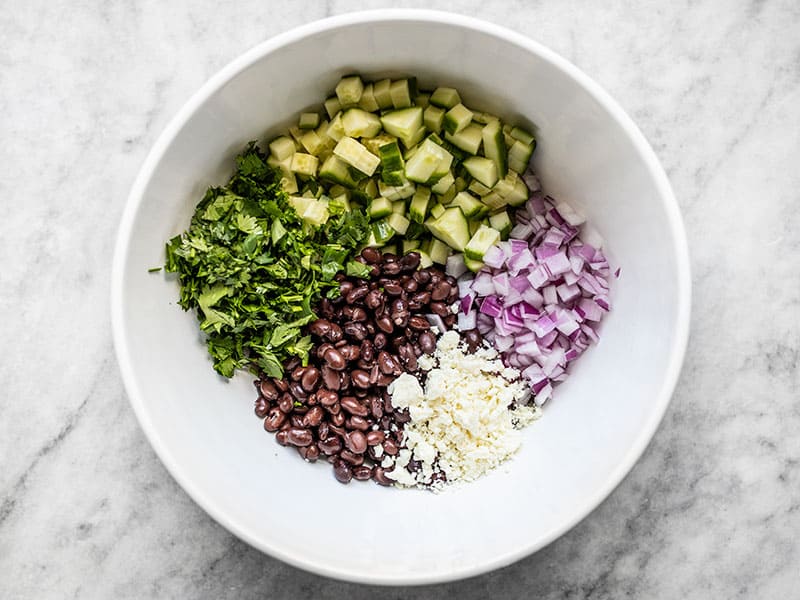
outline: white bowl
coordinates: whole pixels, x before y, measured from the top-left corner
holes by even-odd
[[[115,346],[126,389],[143,429],[161,460],[190,496],[223,526],[255,547],[299,567],[337,578],[380,584],[419,584],[468,577],[506,565],[545,546],[580,521],[612,491],[643,452],[663,416],[680,370],[688,335],[690,286],[687,246],[679,212],[663,170],[646,141],[628,116],[598,85],[561,57],[524,36],[478,20],[447,13],[392,10],[350,14],[310,24],[268,40],[228,65],[191,98],[157,141],[134,184],[121,224],[113,269],[112,304]],[[278,446],[253,415],[254,389],[246,374],[226,383],[213,372],[194,317],[176,306],[177,283],[147,269],[162,264],[164,241],[184,229],[206,186],[223,183],[232,171],[232,159],[247,141],[275,134],[295,119],[298,111],[325,98],[342,74],[356,71],[369,75],[417,75],[423,87],[445,84],[458,87],[467,103],[537,129],[539,142],[534,165],[549,193],[582,209],[607,241],[609,254],[623,272],[612,288],[613,311],[603,325],[600,344],[586,354],[546,408],[544,417],[526,430],[524,448],[507,466],[472,484],[443,494],[382,488],[371,483],[337,484],[327,463],[305,465],[295,452]]]

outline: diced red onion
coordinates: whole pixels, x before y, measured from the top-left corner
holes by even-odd
[[[465,314],[460,312],[457,319],[458,328],[463,331],[474,329],[477,327],[477,311],[473,310]]]
[[[484,299],[480,306],[480,312],[494,318],[499,317],[502,313],[502,304],[497,296],[492,295],[484,298]]]
[[[447,274],[453,277],[458,278],[468,271],[463,254],[457,253],[459,254],[453,254],[447,258],[446,262],[445,271]]]

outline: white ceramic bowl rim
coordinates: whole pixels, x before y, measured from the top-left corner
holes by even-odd
[[[180,110],[159,137],[143,164],[131,190],[120,224],[112,268],[111,305],[113,339],[122,377],[132,406],[146,437],[169,472],[194,501],[219,523],[235,535],[263,552],[303,569],[339,579],[386,585],[414,585],[454,580],[477,575],[512,563],[549,544],[581,521],[611,493],[631,469],[646,448],[663,417],[678,379],[688,343],[691,296],[691,284],[688,248],[680,212],[667,178],[654,152],[638,128],[618,104],[594,81],[565,59],[530,38],[498,25],[462,15],[440,11],[409,9],[388,9],[349,13],[313,22],[278,35],[256,46],[231,62],[204,84]],[[242,71],[269,53],[311,35],[351,25],[386,21],[429,22],[449,24],[495,36],[523,48],[566,73],[588,92],[611,116],[626,134],[642,158],[658,189],[675,247],[675,258],[677,277],[677,326],[663,385],[653,404],[649,419],[630,448],[629,452],[594,495],[586,498],[571,520],[552,530],[547,536],[532,539],[530,543],[480,566],[453,570],[445,574],[419,576],[412,573],[400,578],[390,578],[341,569],[333,569],[308,561],[303,555],[286,552],[283,548],[255,538],[237,525],[233,516],[227,514],[184,475],[150,418],[134,376],[126,330],[123,324],[122,297],[124,269],[134,220],[153,172],[177,134],[200,106],[213,94]]]

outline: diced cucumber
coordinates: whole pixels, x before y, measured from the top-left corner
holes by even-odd
[[[506,239],[512,227],[512,224],[508,212],[504,210],[489,217],[490,226],[500,232],[501,238]]]
[[[374,96],[374,84],[369,82],[365,87],[360,98],[358,106],[362,109],[369,112],[377,112],[380,108]]]
[[[466,245],[464,251],[465,257],[477,261],[481,261],[485,253],[488,249],[499,241],[501,237],[500,232],[493,228],[481,225]]]
[[[424,109],[424,114],[423,118],[425,127],[429,130],[435,133],[440,133],[442,129],[445,115],[445,111],[444,109],[431,104]]]
[[[444,115],[443,126],[445,132],[452,134],[462,131],[465,128],[472,122],[473,113],[462,104],[459,103],[453,107]]]
[[[378,243],[375,237],[374,232],[370,229],[369,235],[368,235],[367,239],[364,244],[364,247],[379,247],[381,244]]]
[[[483,196],[491,192],[491,189],[482,184],[481,182],[475,179],[471,181],[467,189],[471,192],[479,196]]]
[[[377,243],[383,245],[391,239],[396,233],[395,229],[389,224],[388,220],[384,218],[374,222],[371,226],[371,229]]]
[[[422,186],[418,186],[416,189],[409,206],[409,216],[412,221],[419,223],[423,223],[426,218],[431,195],[431,191],[429,188]]]
[[[304,130],[310,129],[314,129],[319,126],[320,119],[319,114],[315,112],[307,112],[305,113],[301,113],[299,120],[298,127]]]
[[[477,261],[469,258],[465,256],[464,259],[465,264],[470,271],[476,273],[482,269],[486,265],[481,261]]]
[[[412,157],[407,161],[405,170],[406,176],[409,180],[421,183],[427,182],[434,173],[441,162],[447,159],[448,153],[442,148],[428,139],[426,139]]]
[[[298,145],[301,138],[304,132],[297,126],[290,126],[288,130],[292,139],[295,143],[296,150],[300,149]]]
[[[407,254],[419,248],[421,243],[419,240],[414,240],[404,239],[402,243],[402,251],[403,255]]]
[[[522,179],[518,178],[511,193],[506,196],[505,200],[510,206],[515,207],[522,205],[529,199],[529,190]]]
[[[492,188],[498,181],[498,175],[496,165],[491,159],[477,156],[473,156],[463,161],[463,166],[472,177],[488,188]]]
[[[407,108],[412,106],[412,100],[417,93],[416,84],[416,78],[412,78],[393,81],[390,87],[390,95],[394,109]]]
[[[427,268],[433,266],[433,261],[427,253],[422,251],[418,251],[420,255],[420,268]]]
[[[310,198],[296,197],[292,197],[290,202],[297,213],[306,223],[315,226],[319,226],[327,222],[330,215],[328,208],[328,204],[327,200]]]
[[[320,137],[315,130],[309,130],[301,137],[300,142],[303,148],[313,155],[317,156],[324,146],[323,140]]]
[[[388,244],[384,246],[381,249],[382,254],[392,254],[397,255],[397,249],[398,249],[396,244]]]
[[[328,191],[328,195],[332,197],[337,197],[343,195],[349,196],[350,190],[340,185],[336,184],[331,186]]]
[[[418,144],[425,138],[425,134],[427,133],[427,129],[423,125],[407,140],[401,140],[408,148],[412,147]]]
[[[417,106],[409,108],[391,111],[383,115],[380,119],[384,129],[388,133],[401,139],[407,148],[415,145],[411,142],[423,126],[422,118],[424,110]]]
[[[446,209],[442,215],[428,224],[428,228],[434,236],[443,241],[452,248],[458,251],[463,251],[469,240],[469,233],[467,220],[460,208],[455,206]]]
[[[373,90],[374,99],[378,105],[379,109],[386,109],[392,107],[392,101],[390,88],[391,88],[391,79],[384,79],[374,83]]]
[[[370,152],[361,144],[356,140],[350,137],[342,137],[334,149],[334,154],[349,164],[362,173],[371,176],[381,162],[379,158]]]
[[[461,192],[467,189],[468,185],[467,181],[463,178],[459,176],[460,177],[456,177],[454,184],[457,193]]]
[[[396,141],[392,141],[379,147],[379,153],[382,171],[385,174],[404,170],[405,166],[405,161],[404,161],[398,145]],[[387,183],[391,183],[389,180]]]
[[[419,148],[419,144],[416,145],[409,148],[406,148],[403,152],[403,156],[405,160],[409,160],[416,152]]]
[[[510,168],[518,172],[524,172],[527,168],[534,150],[534,144],[527,144],[517,139],[508,151],[508,164]]]
[[[493,121],[484,126],[482,133],[483,148],[486,158],[490,159],[495,163],[498,177],[505,177],[507,173],[507,151],[504,136],[499,121]]]
[[[406,204],[404,200],[400,200],[392,202],[392,213],[406,214]]]
[[[274,139],[269,145],[271,154],[276,157],[277,160],[282,161],[294,154],[296,150],[295,144],[293,140],[286,136],[281,136]]]
[[[453,88],[443,87],[439,87],[434,91],[429,100],[430,104],[444,108],[449,109],[462,102],[457,91]]]
[[[497,182],[492,191],[500,195],[502,198],[506,198],[513,190],[517,180],[519,179],[517,172],[514,170],[509,170],[504,178]]]
[[[378,196],[378,190],[377,185],[374,179],[369,179],[364,187],[363,192],[368,198],[374,198]]]
[[[355,138],[358,137],[373,137],[379,134],[382,128],[380,120],[378,116],[359,108],[352,108],[344,111],[341,122],[346,136]]]
[[[411,222],[407,231],[404,238],[411,240],[420,240],[425,237],[429,235],[426,227],[422,224]]]
[[[409,181],[405,180],[403,184],[398,186],[393,186],[385,184],[383,181],[378,181],[378,187],[380,196],[387,198],[393,201],[409,198],[415,193],[415,185]]]
[[[514,139],[522,142],[523,144],[531,146],[535,143],[535,139],[533,135],[527,131],[519,127],[514,126],[510,131],[510,134]]]
[[[430,212],[432,217],[435,219],[443,215],[446,209],[442,204],[437,203],[432,207]]]
[[[383,182],[391,186],[400,186],[404,184],[407,180],[405,174],[405,169],[395,171],[382,171],[381,174],[382,182]]]
[[[357,182],[353,177],[347,163],[335,155],[331,155],[322,164],[319,171],[319,178],[328,181],[341,185],[348,188],[356,188]]]
[[[286,192],[290,194],[298,192],[298,187],[296,178],[294,173],[288,171],[286,172],[282,172],[281,181],[280,181],[282,189]]]
[[[506,200],[495,191],[491,191],[490,193],[485,195],[481,197],[481,201],[491,210],[495,210],[503,207],[507,205]]]
[[[471,220],[468,222],[469,226],[469,232],[471,238],[477,231],[480,227],[481,226],[481,222],[476,220]]]
[[[368,150],[377,156],[381,157],[380,151],[380,147],[393,142],[397,142],[397,137],[389,135],[385,133],[380,133],[382,134],[369,138],[364,138],[360,141]]]
[[[341,111],[341,105],[338,98],[335,95],[325,100],[324,105],[327,114],[329,119],[332,119],[335,115]]]
[[[310,154],[301,153],[297,152],[292,157],[291,171],[308,176],[313,176],[316,174],[319,162],[317,157]]]
[[[426,93],[418,93],[414,100],[414,104],[423,108],[426,108],[429,104],[430,94]]]
[[[439,195],[438,199],[441,204],[446,205],[450,204],[455,197],[458,191],[454,183],[444,194]]]
[[[448,171],[445,175],[438,180],[431,188],[432,192],[440,195],[446,193],[449,188],[454,185],[454,178],[452,172]]]
[[[473,118],[476,122],[483,124],[488,124],[496,120],[499,124],[499,118],[496,116],[489,113],[478,111],[474,111]]]
[[[367,212],[371,219],[376,220],[387,216],[392,213],[392,201],[384,197],[379,197],[372,200],[367,210]]]
[[[335,89],[336,95],[342,108],[349,108],[357,105],[363,92],[364,86],[360,77],[356,75],[341,78]]]
[[[442,150],[445,154],[445,156],[439,163],[435,169],[431,177],[428,181],[428,185],[433,185],[441,179],[452,173],[450,170],[454,159],[452,154],[442,148]]]
[[[475,123],[471,123],[462,130],[454,134],[445,133],[445,139],[466,152],[473,155],[477,155],[482,142],[482,126]]]
[[[404,235],[409,227],[410,223],[409,219],[402,214],[395,212],[393,212],[388,216],[387,221],[392,228],[400,235]]]
[[[342,123],[342,113],[338,112],[333,118],[330,122],[327,128],[326,133],[327,137],[336,142],[340,141],[345,135],[344,129]]]
[[[432,239],[428,251],[428,253],[432,261],[439,264],[445,264],[449,255],[451,254],[452,250],[446,243],[438,239]]]
[[[465,217],[469,219],[476,218],[485,212],[485,206],[480,200],[465,190],[456,195],[451,205],[460,207]]]

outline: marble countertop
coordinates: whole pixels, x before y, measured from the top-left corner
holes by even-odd
[[[395,598],[796,598],[800,569],[800,168],[800,7],[794,0],[636,3],[618,0],[592,2],[315,0],[277,3],[249,0],[230,2],[31,1],[5,8],[0,19],[0,190],[4,227],[0,237],[2,330],[0,425],[0,598],[373,598],[380,594]],[[692,333],[685,365],[672,405],[647,452],[617,490],[588,518],[548,548],[503,570],[455,584],[384,591],[330,580],[295,569],[255,551],[213,522],[173,481],[148,445],[128,404],[113,354],[109,318],[109,271],[115,233],[129,187],[148,150],[173,114],[208,77],[244,50],[273,35],[310,20],[369,6],[435,7],[478,16],[528,34],[568,58],[604,86],[633,116],[663,162],[683,212],[691,248],[694,290]]]

